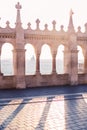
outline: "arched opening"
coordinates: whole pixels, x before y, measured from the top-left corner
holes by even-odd
[[[41,51],[40,60],[40,73],[43,75],[47,75],[52,73],[52,56],[50,48],[47,44],[44,44],[42,47]]]
[[[10,43],[6,43],[2,46],[1,55],[1,72],[5,75],[13,75],[14,74],[13,63],[13,54],[12,49],[13,51],[13,47]]]
[[[57,49],[56,62],[56,70],[57,74],[63,74],[64,72],[64,51],[63,53],[64,49],[64,46],[63,45],[59,45],[58,49]]]
[[[80,46],[77,46],[78,52],[78,73],[83,73],[84,71],[84,58],[83,54],[82,49]]]
[[[25,53],[25,75],[34,75],[36,72],[36,58],[34,49],[32,45],[28,43],[28,44],[25,45],[26,52]]]

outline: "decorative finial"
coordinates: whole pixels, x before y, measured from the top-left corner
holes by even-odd
[[[19,2],[15,5],[15,8],[18,10],[20,10],[22,7]]]
[[[9,27],[10,22],[8,20],[6,23],[7,27]]]
[[[53,30],[55,30],[56,22],[54,19],[52,23],[53,25]]]
[[[62,32],[63,31],[65,30],[63,29],[64,27],[62,24],[60,27]]]
[[[48,30],[48,24],[43,25],[45,26],[45,30]]]
[[[28,29],[31,29],[31,23],[30,22],[26,25],[28,25]]]
[[[39,25],[40,21],[38,18],[36,21],[37,26],[36,24],[37,28],[38,29],[39,29]]]

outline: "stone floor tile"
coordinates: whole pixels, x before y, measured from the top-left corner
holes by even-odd
[[[78,99],[68,100],[64,99],[64,96],[55,96],[51,97],[47,97],[33,98],[30,100],[27,99],[27,101],[25,104],[23,99],[17,101],[17,99],[15,100],[10,101],[7,105],[3,106],[0,111],[0,130],[81,130],[86,130],[87,126],[87,104],[84,98],[86,97],[84,95],[82,99]],[[19,104],[16,104],[17,103]]]

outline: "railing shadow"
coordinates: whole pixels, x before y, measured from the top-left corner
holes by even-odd
[[[32,99],[24,99],[14,111],[4,120],[0,126],[0,130],[4,130],[9,124],[17,115],[23,108],[26,104],[26,102],[30,101]]]
[[[82,96],[83,95],[75,96],[75,95],[71,97],[67,96],[65,96],[65,106],[64,104],[65,110],[65,129],[68,130],[87,130],[87,114],[86,116],[87,110],[87,105],[84,100]],[[70,98],[68,101],[67,98]]]
[[[43,130],[44,130],[45,123],[47,118],[48,114],[52,101],[54,97],[49,97],[48,96],[47,101],[42,114],[38,124],[35,129],[36,130],[40,129]]]
[[[9,104],[9,102],[13,101],[11,100],[4,100],[6,101],[0,100],[0,111],[2,109]]]

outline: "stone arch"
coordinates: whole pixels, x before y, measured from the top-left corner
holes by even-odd
[[[45,45],[49,46],[51,54],[52,54],[52,44],[49,42],[43,41],[39,41],[34,43],[35,51],[36,56],[37,54],[41,54],[42,49],[44,45]]]
[[[78,53],[78,73],[83,73],[84,71],[84,57],[82,48],[79,44],[77,47]]]
[[[52,72],[52,55],[50,47],[48,44],[43,44],[41,49],[40,60],[40,73],[43,75],[51,74]]]
[[[63,44],[59,44],[57,51],[56,60],[56,70],[57,74],[63,74],[64,72],[64,45]]]
[[[25,57],[25,75],[34,75],[36,72],[36,59],[35,50],[32,44],[28,43],[26,44],[25,45],[25,50],[26,48]]]
[[[5,43],[2,45],[1,52],[1,72],[5,75],[13,75],[14,73],[13,60],[13,48],[14,48],[12,44],[10,43]]]

